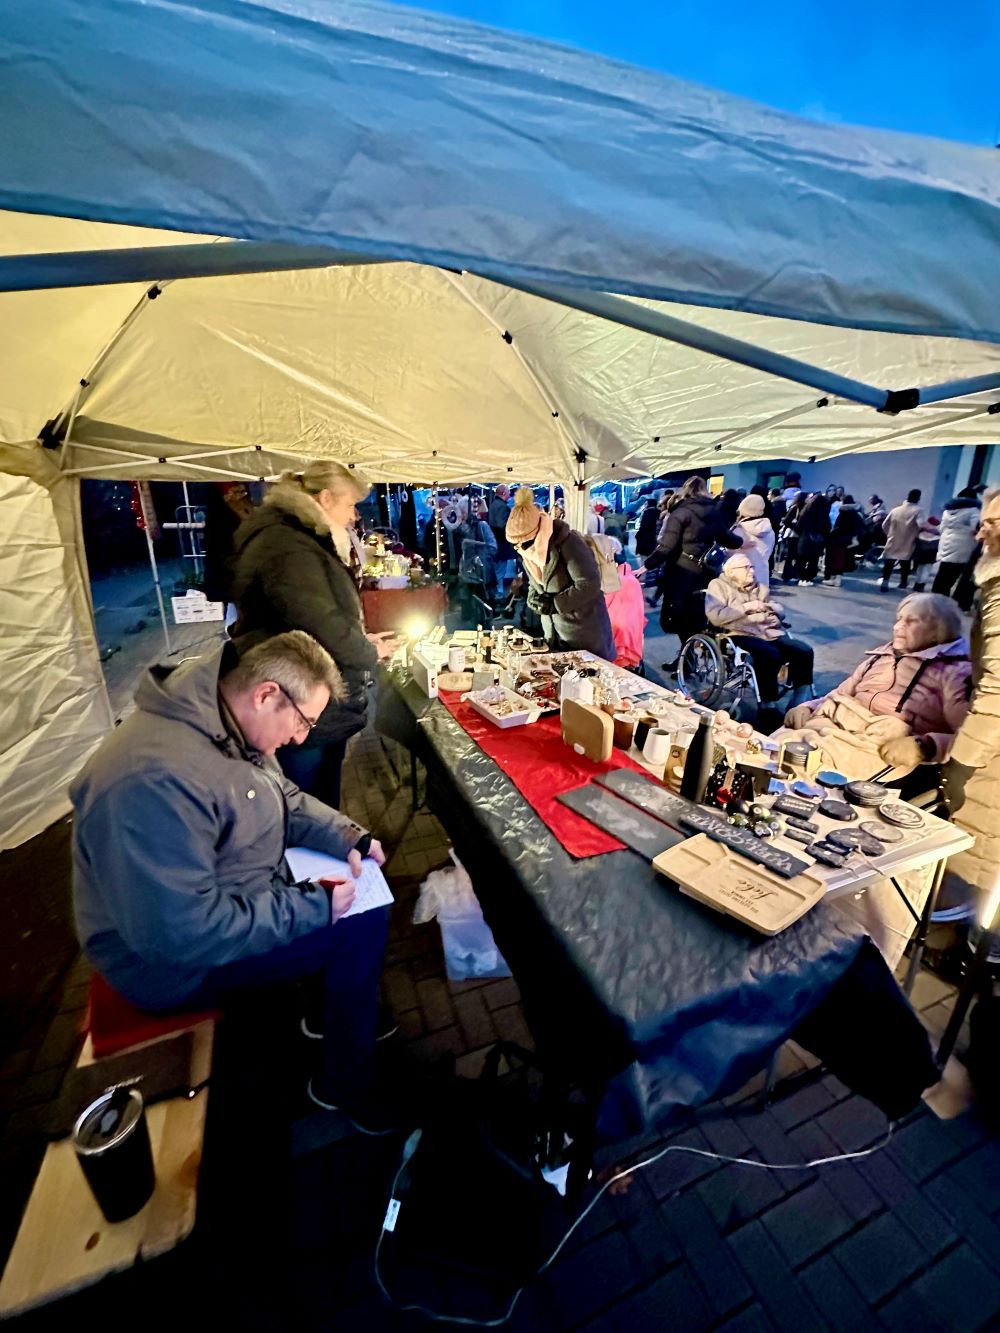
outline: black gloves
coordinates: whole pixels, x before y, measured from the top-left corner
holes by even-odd
[[[950,813],[954,814],[961,809],[965,802],[965,791],[966,785],[970,778],[977,770],[951,759],[941,769],[941,781],[944,800]]]
[[[531,588],[527,596],[527,606],[540,615],[552,615],[554,610],[555,593],[541,592]]]

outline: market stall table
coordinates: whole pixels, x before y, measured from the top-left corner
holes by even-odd
[[[431,625],[443,621],[448,606],[446,590],[439,582],[414,587],[379,589],[364,589],[361,594],[362,607],[366,630],[371,633],[399,630],[405,633],[410,624],[418,621]]]
[[[925,1034],[873,944],[825,900],[779,936],[763,938],[685,897],[637,854],[623,850],[578,860],[567,853],[509,779],[444,708],[408,683],[386,677],[377,726],[413,748],[427,768],[430,800],[472,879],[499,946],[520,985],[529,1024],[546,1064],[600,1103],[601,1129],[616,1137],[668,1122],[676,1108],[701,1105],[742,1085],[791,1034],[857,1090],[895,1116],[910,1108],[936,1073]]]

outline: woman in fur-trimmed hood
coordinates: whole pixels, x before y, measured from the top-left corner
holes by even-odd
[[[232,588],[240,617],[230,632],[239,650],[289,629],[305,630],[332,655],[343,677],[348,695],[343,702],[329,704],[306,743],[277,752],[284,772],[304,790],[335,806],[340,802],[340,772],[348,737],[364,727],[379,649],[364,631],[359,589],[350,568],[351,540],[347,527],[356,520],[356,505],[369,491],[367,480],[335,462],[312,462],[301,472],[286,472],[271,489],[263,504],[235,533]]]

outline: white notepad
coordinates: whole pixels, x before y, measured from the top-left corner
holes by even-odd
[[[354,878],[347,862],[313,849],[302,847],[287,848],[285,855],[296,881],[313,880],[330,877],[352,881],[356,888],[356,897],[351,907],[340,919],[361,914],[372,909],[389,905],[394,901],[392,893],[379,865],[369,858],[362,859],[362,871],[360,877]]]

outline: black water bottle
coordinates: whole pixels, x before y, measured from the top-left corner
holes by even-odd
[[[712,718],[704,715],[699,717],[698,728],[691,740],[685,761],[680,792],[681,796],[699,804],[703,799],[709,777],[711,772],[714,749],[712,734]]]

